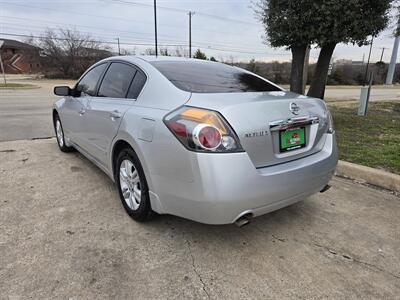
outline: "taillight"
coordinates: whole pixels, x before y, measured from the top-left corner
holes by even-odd
[[[221,115],[217,112],[209,110],[191,107],[183,107],[165,116],[164,121],[167,126],[176,137],[184,146],[190,150],[202,152],[239,152],[243,150],[236,135]]]

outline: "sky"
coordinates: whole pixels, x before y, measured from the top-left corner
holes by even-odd
[[[111,43],[112,50],[117,51],[116,38],[120,38],[121,48],[141,54],[145,49],[154,47],[154,21],[153,0],[0,0],[0,38],[23,40],[25,38],[6,34],[40,36],[48,28],[65,28],[76,29],[83,33],[91,35],[95,39]],[[291,53],[283,48],[272,48],[264,43],[264,31],[254,12],[254,3],[259,0],[157,0],[157,16],[158,42],[160,46],[166,46],[173,51],[179,44],[187,49],[188,41],[189,11],[195,12],[192,18],[192,39],[193,53],[198,47],[209,56],[213,56],[219,60],[247,61],[253,58],[262,61],[291,61]],[[381,33],[374,41],[371,57],[372,62],[379,61],[382,53],[382,47],[386,47],[382,61],[389,62],[394,40],[392,36],[394,23],[393,19],[389,28]],[[362,47],[340,44],[336,49],[333,55],[334,59],[362,60],[364,55],[366,61],[369,51],[369,46]],[[318,58],[319,48],[312,48],[309,60],[314,61]]]

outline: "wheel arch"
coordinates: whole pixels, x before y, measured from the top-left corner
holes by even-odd
[[[55,122],[55,118],[58,114],[59,117],[59,113],[58,112],[54,107],[52,111],[53,125]]]
[[[139,145],[133,140],[129,134],[122,132],[120,132],[118,136],[115,138],[111,148],[110,155],[110,163],[112,174],[112,178],[115,182],[116,164],[116,159],[119,152],[126,147],[130,148],[135,152],[138,157],[145,175],[149,191],[151,206],[152,210],[158,213],[164,213],[164,209],[162,204],[158,196],[155,192],[153,186],[152,179],[147,165],[146,160],[141,150]]]
[[[146,177],[147,183],[150,190],[152,190],[152,183],[150,175],[145,158],[139,147],[132,138],[127,135],[120,135],[115,138],[112,145],[112,149],[110,153],[110,163],[112,175],[115,176],[116,168],[116,159],[119,152],[123,149],[127,147],[131,148],[136,154],[138,157]]]

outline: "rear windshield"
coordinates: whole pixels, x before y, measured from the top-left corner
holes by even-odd
[[[195,93],[225,93],[248,92],[281,91],[281,89],[258,77],[231,66],[221,63],[190,61],[152,61],[151,64],[156,68],[169,80],[177,87],[182,90]]]

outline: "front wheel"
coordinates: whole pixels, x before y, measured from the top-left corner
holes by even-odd
[[[147,183],[142,166],[135,152],[131,148],[126,148],[119,153],[116,162],[116,169],[115,178],[121,201],[128,215],[137,221],[144,221],[152,215],[149,193]]]
[[[54,119],[54,127],[56,135],[57,141],[59,147],[62,152],[70,152],[74,150],[74,149],[75,148],[66,146],[64,133],[61,121],[58,115],[59,114],[57,114]]]

